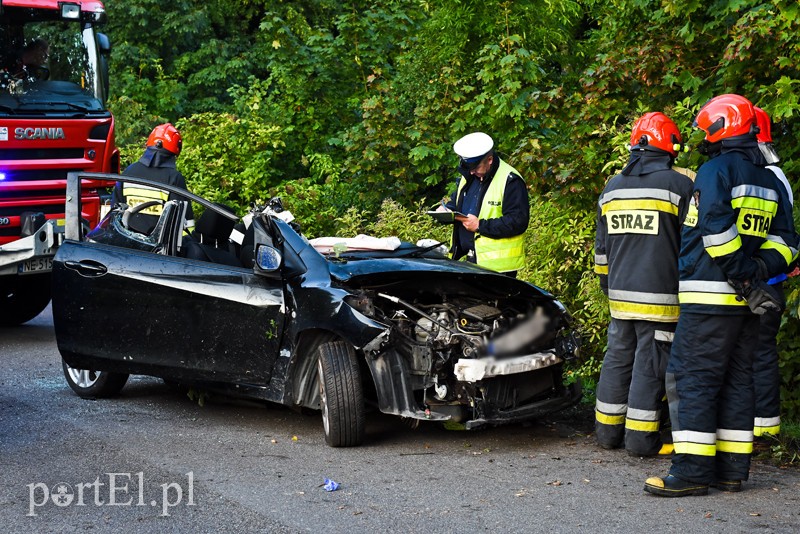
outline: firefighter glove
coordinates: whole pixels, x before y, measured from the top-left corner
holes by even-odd
[[[758,315],[762,315],[767,312],[782,313],[783,309],[778,296],[775,295],[775,289],[767,284],[762,280],[751,281],[749,280],[741,281],[729,280],[729,284],[737,291],[737,300],[744,299],[752,312]]]

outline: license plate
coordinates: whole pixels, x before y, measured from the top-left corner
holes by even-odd
[[[53,258],[51,257],[42,257],[28,260],[21,264],[19,268],[19,273],[24,274],[38,272],[47,272],[52,270]]]

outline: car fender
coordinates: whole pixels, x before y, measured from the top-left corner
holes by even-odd
[[[445,420],[451,417],[438,414],[426,413],[418,408],[411,385],[408,381],[409,373],[405,362],[395,350],[390,349],[383,352],[358,350],[359,355],[363,358],[362,372],[367,369],[375,387],[379,410],[384,413],[419,419]],[[315,329],[301,332],[286,371],[291,375],[291,390],[284,391],[280,401],[285,404],[317,409],[320,403],[316,361],[315,357],[317,347],[323,343],[343,338],[333,332]],[[385,336],[381,334],[374,340],[379,344]],[[369,380],[362,373],[362,380]]]
[[[417,419],[440,420],[448,420],[451,416],[427,412],[419,409],[418,404],[414,397],[413,388],[409,381],[411,374],[405,361],[396,350],[390,349],[371,357],[367,355],[366,359],[376,390],[379,410],[384,413]]]
[[[343,299],[350,294],[346,291],[326,286],[298,287],[289,286],[287,293],[288,314],[292,316],[280,359],[286,362],[282,365],[276,365],[271,380],[271,384],[287,383],[287,389],[281,389],[278,401],[288,405],[297,405],[312,408],[319,408],[319,393],[317,385],[316,348],[321,344],[338,338],[352,345],[360,354],[371,353],[381,348],[388,339],[389,326],[367,317],[345,303]]]
[[[390,327],[366,316],[344,302],[350,294],[347,290],[325,286],[297,287],[289,286],[288,290],[292,328],[294,331],[289,333],[296,339],[301,332],[308,330],[322,330],[332,332],[338,337],[348,342],[357,350],[361,350],[374,342],[376,338],[387,332]]]
[[[368,317],[346,304],[345,298],[349,293],[343,290],[329,287],[319,287],[293,291],[294,308],[297,315],[290,338],[295,340],[293,354],[287,370],[291,375],[292,392],[286,392],[284,402],[317,409],[319,402],[315,353],[319,344],[336,339],[341,339],[351,344],[363,359],[365,365],[362,370],[368,369],[375,387],[380,412],[418,418],[427,416],[418,408],[409,379],[410,373],[405,362],[396,351],[386,347],[389,340],[390,327]],[[432,419],[447,419],[450,417],[433,414]],[[368,378],[362,375],[362,380]]]

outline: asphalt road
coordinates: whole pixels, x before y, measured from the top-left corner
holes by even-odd
[[[431,424],[412,430],[394,418],[377,413],[368,416],[366,445],[349,450],[326,447],[318,414],[299,414],[278,406],[213,397],[201,405],[155,378],[133,377],[118,399],[89,401],[76,397],[64,382],[49,309],[28,325],[0,331],[0,532],[472,532],[797,532],[800,528],[800,471],[755,463],[744,493],[727,494],[712,490],[709,496],[668,499],[652,497],[642,491],[644,478],[666,472],[669,460],[628,457],[624,451],[605,451],[593,445],[590,410],[586,407],[541,422],[475,431],[451,431]],[[323,486],[326,478],[339,483],[339,490],[328,492]]]

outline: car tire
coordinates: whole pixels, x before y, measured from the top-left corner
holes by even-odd
[[[16,326],[27,322],[39,315],[49,304],[51,296],[51,273],[44,273],[31,275],[2,277],[4,280],[0,281],[0,326]]]
[[[89,399],[112,397],[119,393],[126,383],[130,375],[126,374],[73,368],[62,360],[63,369],[66,380],[70,387],[79,397]]]
[[[362,443],[365,431],[365,413],[359,365],[355,352],[351,345],[341,340],[321,344],[318,349],[318,368],[320,395],[320,400],[326,443],[333,447],[347,447],[356,446]]]

